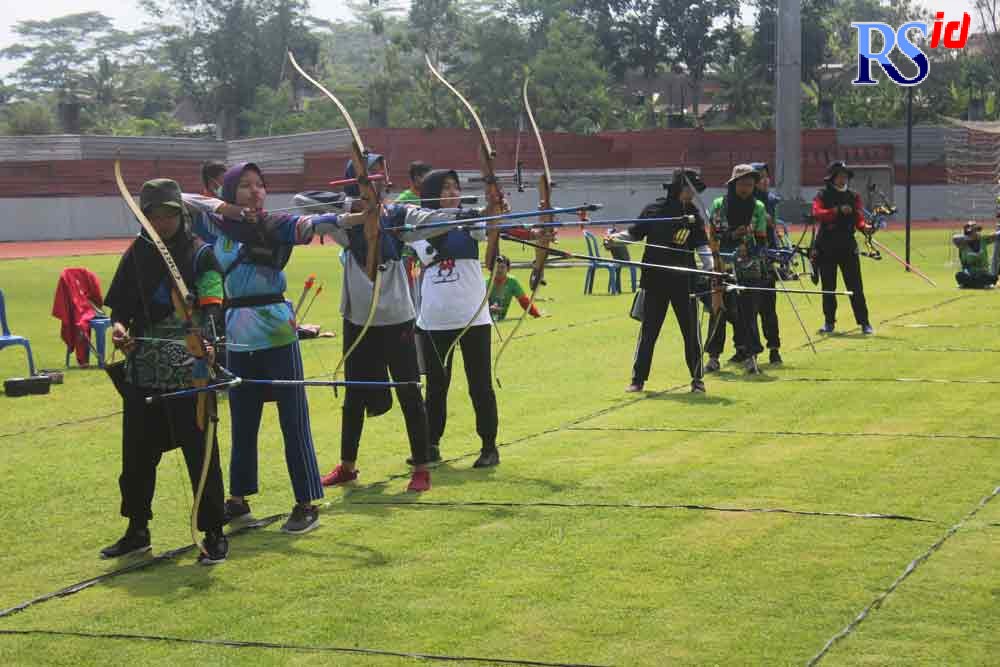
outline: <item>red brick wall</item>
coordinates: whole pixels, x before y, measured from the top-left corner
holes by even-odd
[[[709,185],[718,185],[728,179],[733,164],[760,160],[774,163],[775,140],[773,131],[705,131],[697,128],[630,132],[607,132],[592,136],[550,132],[542,133],[552,170],[648,168],[689,165],[701,168]],[[478,133],[464,129],[368,129],[361,131],[367,147],[387,156],[397,192],[405,187],[409,161],[420,159],[438,166],[470,171],[479,169]],[[111,160],[0,163],[0,197],[117,195]],[[835,130],[806,130],[802,136],[802,183],[807,186],[820,184],[829,160],[846,159],[849,163],[894,164],[893,146],[881,145],[843,147],[837,144]],[[304,173],[265,173],[271,192],[289,192],[327,187],[328,181],[342,177],[348,153],[306,153]],[[137,192],[143,181],[155,177],[174,177],[188,192],[200,190],[200,161],[156,160],[129,160],[122,163],[130,191]],[[529,170],[541,168],[540,155],[531,132],[489,132],[489,137],[497,154],[496,169],[503,171],[514,170],[516,155]],[[946,183],[944,165],[928,165],[914,168],[915,185]],[[897,166],[896,183],[904,183],[905,169]]]

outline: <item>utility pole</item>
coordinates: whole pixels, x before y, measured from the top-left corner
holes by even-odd
[[[802,203],[801,196],[801,0],[779,0],[777,17],[778,31],[775,56],[776,70],[775,126],[776,130],[776,165],[774,176],[783,200],[779,210],[780,217],[789,223],[801,222]]]

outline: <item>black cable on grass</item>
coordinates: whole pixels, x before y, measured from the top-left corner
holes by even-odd
[[[769,513],[805,516],[890,520],[927,523],[940,523],[934,520],[894,514],[799,510],[783,508],[731,507],[687,503],[681,504],[597,503],[572,503],[548,501],[522,502],[487,501],[362,501],[349,503],[354,506],[365,505],[400,506],[422,508],[534,508],[579,509],[646,510],[680,510],[709,511],[727,513]]]
[[[607,667],[609,666],[584,663],[575,663],[553,662],[524,659],[450,655],[396,651],[355,647],[319,646],[273,642],[186,638],[161,635],[150,635],[126,633],[106,633],[36,629],[14,630],[0,629],[0,635],[17,636],[29,636],[36,635],[72,638],[160,642],[234,648],[268,649],[320,653],[334,653],[405,658],[416,660],[447,662],[463,662],[504,665],[518,665],[536,667]]]
[[[926,551],[910,562],[899,576],[883,591],[875,598],[846,626],[839,632],[829,639],[818,653],[807,662],[807,667],[812,667],[819,663],[829,652],[835,644],[850,635],[875,609],[879,608],[892,593],[948,540],[992,500],[1000,494],[1000,485],[986,496],[964,517],[960,521],[949,528],[944,535],[929,547]]]
[[[942,323],[920,323],[904,324],[894,323],[889,326],[904,328],[945,328],[949,329],[970,328],[1000,328],[1000,324],[996,323],[964,323],[960,324]]]
[[[915,433],[844,432],[806,431],[776,430],[745,430],[689,427],[605,427],[597,426],[591,427],[576,426],[565,429],[571,431],[643,432],[711,433],[716,434],[804,437],[863,438],[943,439],[1000,441],[1000,434],[949,434]]]
[[[895,382],[902,383],[931,384],[978,384],[987,385],[1000,384],[1000,380],[982,379],[952,379],[930,378],[888,378],[866,377],[853,378],[833,377],[786,377],[766,376],[765,382],[813,382],[820,383],[824,382],[833,383],[845,382],[852,383],[891,383]],[[745,377],[728,378],[720,375],[716,379],[723,382],[745,381]],[[759,382],[762,380],[754,380],[750,380]]]
[[[0,434],[0,439],[25,435],[32,435],[59,427],[77,425],[100,420],[123,414],[121,410],[108,413],[87,417],[42,425],[37,427],[20,431]]]
[[[956,347],[942,347],[918,346],[916,347],[906,347],[864,348],[846,348],[840,351],[855,353],[884,353],[917,352],[952,353],[996,353],[1000,352],[1000,348],[978,348]]]
[[[172,559],[194,549],[195,544],[190,544],[161,553],[153,557],[139,560],[128,565],[71,585],[50,593],[45,594],[0,611],[0,618],[6,617],[25,610],[35,605],[55,599],[69,596],[121,575],[131,572],[145,569]],[[261,519],[253,523],[230,532],[228,536],[234,536],[241,533],[256,529],[265,527],[287,516],[283,514],[278,514]]]

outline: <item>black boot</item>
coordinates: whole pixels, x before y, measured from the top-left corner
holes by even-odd
[[[134,528],[130,526],[123,537],[113,544],[101,550],[100,555],[102,559],[112,559],[134,554],[140,554],[151,550],[151,540],[148,528]]]
[[[475,468],[479,468],[494,467],[500,463],[499,453],[496,447],[484,447],[482,448],[479,456],[472,466]]]
[[[198,563],[205,565],[213,565],[221,563],[225,561],[228,555],[229,547],[228,539],[223,533],[221,527],[206,531],[203,543],[205,551],[200,553],[198,557]]]

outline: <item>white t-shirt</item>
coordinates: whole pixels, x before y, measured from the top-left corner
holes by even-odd
[[[436,259],[436,250],[426,241],[414,241],[409,244],[416,252],[424,268],[421,276],[420,307],[417,322],[419,328],[429,331],[459,330],[465,327],[476,312],[482,306],[471,326],[490,325],[491,319],[488,305],[483,305],[486,294],[485,278],[479,259],[443,260],[430,266]],[[477,229],[470,234],[478,241],[485,241],[485,234]]]

